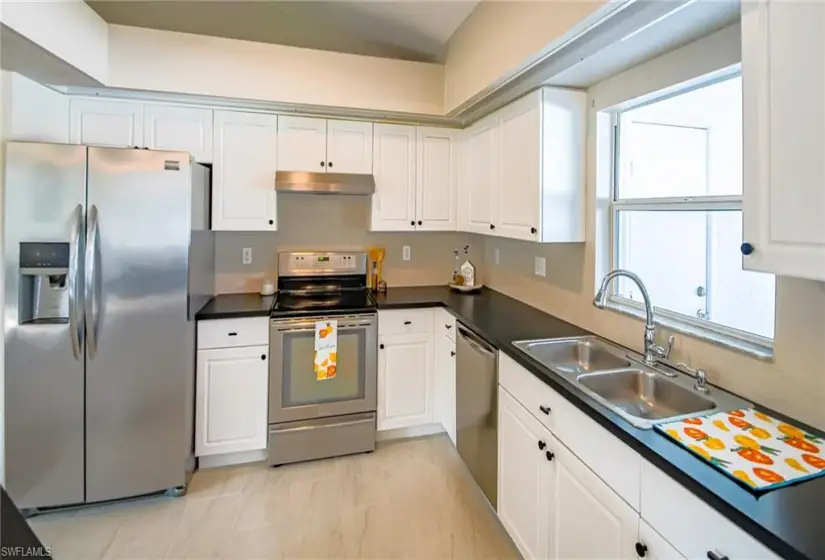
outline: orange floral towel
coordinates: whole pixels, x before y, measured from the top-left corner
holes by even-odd
[[[316,321],[315,330],[314,355],[314,371],[316,376],[316,380],[323,380],[335,378],[337,371],[337,337],[338,331],[337,320]]]
[[[825,474],[825,439],[812,434],[753,409],[747,409],[715,414],[658,425],[656,428],[703,458],[711,464],[750,488],[761,491],[769,490]]]

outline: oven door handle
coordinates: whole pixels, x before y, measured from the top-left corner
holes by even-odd
[[[347,319],[346,321],[332,317],[325,317],[310,321],[304,320],[272,320],[271,324],[273,328],[279,331],[309,331],[315,329],[316,322],[322,322],[328,320],[337,320],[339,330],[350,328],[367,327],[376,325],[376,316],[362,319]]]

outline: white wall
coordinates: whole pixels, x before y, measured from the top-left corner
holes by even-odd
[[[4,0],[0,22],[99,82],[106,83],[108,60],[108,24],[82,0]]]
[[[448,113],[470,98],[515,69],[528,59],[570,31],[573,26],[602,6],[606,0],[501,1],[487,0],[480,3],[449,40],[445,68],[445,113]]]
[[[597,172],[600,161],[596,154],[604,146],[597,127],[599,110],[667,88],[675,83],[689,82],[702,75],[725,69],[741,60],[738,26],[733,26],[601,82],[588,90],[587,171],[587,226],[585,244],[546,245],[489,238],[485,240],[485,284],[635,350],[642,351],[643,322],[608,310],[597,310],[592,304],[597,278],[603,273],[598,254],[604,249],[604,228],[600,228],[598,216],[604,209]],[[825,353],[825,283],[782,277],[776,277],[775,354],[773,361],[765,361],[685,335],[676,334],[675,358],[708,371],[711,382],[825,430],[825,376],[822,372]],[[533,274],[533,260],[536,255],[546,258],[547,277],[541,279]],[[492,265],[495,249],[500,251],[500,265]]]
[[[109,28],[109,68],[107,85],[112,87],[283,102],[434,114],[443,114],[443,65],[394,60],[268,44],[115,25]]]
[[[3,71],[3,81],[5,93],[6,116],[5,131],[7,140],[20,140],[61,143],[69,143],[69,98],[22,75]]]

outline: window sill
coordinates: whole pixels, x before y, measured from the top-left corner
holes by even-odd
[[[766,362],[772,362],[774,358],[774,349],[773,344],[761,344],[750,340],[746,340],[726,333],[717,332],[711,329],[704,329],[673,318],[655,314],[654,319],[655,324],[673,332],[690,336],[708,342],[722,346],[726,348]],[[609,310],[644,321],[646,316],[644,311],[631,306],[608,300],[604,308]]]

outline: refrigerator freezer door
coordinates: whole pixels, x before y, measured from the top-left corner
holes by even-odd
[[[82,146],[10,142],[6,146],[5,197],[5,314],[4,327],[5,351],[5,486],[19,508],[31,508],[84,502],[84,368],[82,318],[82,268],[83,210],[86,194],[86,148]],[[55,305],[47,318],[38,313],[38,293],[45,298],[63,298],[67,303],[65,317]],[[66,275],[61,274],[61,259],[67,259]],[[25,262],[21,271],[21,251]]]
[[[89,147],[88,196],[89,219],[86,263],[91,263],[94,274],[87,275],[86,321],[87,333],[94,333],[95,352],[87,352],[86,381],[87,436],[86,447],[86,500],[92,502],[150,493],[185,484],[187,455],[191,444],[186,435],[186,380],[190,375],[194,325],[187,320],[187,263],[191,225],[191,175],[189,154]]]

